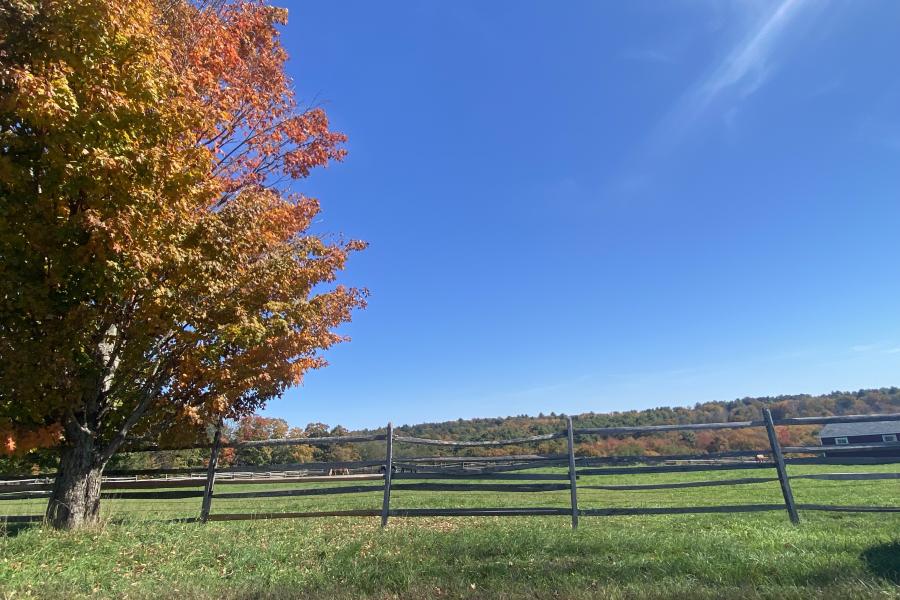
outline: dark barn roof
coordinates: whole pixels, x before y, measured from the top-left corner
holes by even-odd
[[[900,434],[900,421],[875,421],[873,422],[849,423],[834,423],[825,425],[819,433],[819,438],[834,437],[844,437],[889,434]]]

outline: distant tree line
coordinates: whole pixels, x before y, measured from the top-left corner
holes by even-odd
[[[900,412],[900,388],[891,387],[850,392],[838,392],[817,396],[805,395],[747,398],[732,401],[699,403],[691,407],[668,407],[609,413],[585,413],[573,416],[575,427],[609,427],[761,420],[763,408],[769,408],[776,419],[793,417]],[[768,444],[764,431],[756,429],[682,432],[636,436],[596,437],[579,441],[575,452],[582,456],[606,456],[698,454],[735,450],[764,449]],[[551,433],[561,430],[564,415],[548,415],[469,419],[395,427],[397,434],[419,437],[469,441],[522,437]],[[384,453],[383,442],[339,444],[323,447],[306,445],[221,450],[219,465],[234,466],[381,459]],[[304,428],[292,427],[283,419],[251,415],[224,426],[223,437],[231,441],[338,436],[353,433],[384,433],[384,429],[349,431],[340,425],[332,427],[322,423],[310,423]],[[204,467],[209,457],[207,449],[120,453],[113,458],[109,468],[141,468]],[[38,473],[55,468],[55,458],[50,452],[36,451],[20,457],[0,457],[0,473]],[[554,440],[537,444],[491,448],[473,448],[456,451],[457,455],[553,454],[565,451],[565,440]],[[791,427],[778,430],[782,443],[792,445],[815,444],[818,427]],[[450,455],[455,452],[451,449],[399,445],[397,451],[398,456]]]
[[[607,413],[585,413],[572,416],[575,427],[609,427],[761,420],[763,408],[769,408],[776,419],[793,417],[900,412],[900,388],[892,387],[851,392],[834,392],[819,396],[805,395],[747,398],[735,400],[698,403],[691,407],[667,407]],[[765,448],[768,444],[763,430],[744,429],[701,432],[677,432],[639,436],[621,436],[586,439],[577,444],[576,453],[585,456],[610,456],[688,454]],[[560,430],[563,415],[552,413],[548,415],[462,420],[421,424],[396,428],[399,434],[439,439],[480,440],[521,437],[549,433]],[[564,439],[524,446],[509,446],[488,450],[490,454],[557,453],[566,451]],[[815,434],[819,427],[780,428],[779,435],[783,444],[817,443]],[[435,448],[415,447],[409,451],[434,454]],[[485,454],[485,448],[463,450],[461,454]]]

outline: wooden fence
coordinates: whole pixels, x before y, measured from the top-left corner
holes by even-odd
[[[471,441],[436,440],[396,435],[390,423],[385,434],[354,436],[269,440],[232,443],[222,442],[217,433],[207,468],[110,471],[104,481],[101,497],[138,500],[201,499],[199,517],[188,519],[201,522],[259,519],[342,516],[378,516],[385,527],[390,517],[570,515],[572,527],[577,528],[580,517],[626,515],[750,512],[784,510],[793,524],[800,523],[800,511],[869,512],[900,512],[900,506],[860,506],[805,504],[795,502],[790,481],[800,479],[847,481],[900,479],[900,473],[868,472],[788,475],[787,465],[863,465],[900,463],[900,456],[823,456],[823,446],[781,447],[775,427],[900,420],[900,414],[791,418],[775,421],[767,409],[761,421],[595,428],[575,428],[568,417],[565,430],[543,435],[501,440]],[[577,457],[574,440],[589,436],[642,435],[664,432],[765,428],[769,448],[695,455],[616,457]],[[778,481],[783,503],[673,507],[579,508],[577,490],[662,490],[762,483]],[[385,460],[303,463],[276,466],[216,468],[220,449],[296,445],[328,445],[385,441]],[[400,490],[445,492],[476,491],[521,493],[569,490],[569,507],[391,508],[391,493]],[[214,499],[257,499],[366,493],[382,491],[382,504],[380,508],[291,512],[213,513]],[[394,454],[394,445],[424,445],[457,449],[531,444],[556,439],[566,439],[567,453],[555,455],[530,455],[398,458]],[[774,470],[774,476],[644,484],[578,485],[579,476],[598,476],[721,471]],[[48,497],[52,484],[51,475],[46,479],[6,478],[0,482],[0,501]],[[329,482],[343,484],[339,486],[228,492],[231,484],[270,484],[274,482],[296,484]],[[39,521],[42,515],[12,515],[0,518],[10,522]],[[841,452],[886,448],[882,445],[840,445]],[[534,471],[546,467],[568,468],[566,473]],[[336,469],[359,472],[351,474],[331,475]],[[118,490],[140,490],[119,495]]]

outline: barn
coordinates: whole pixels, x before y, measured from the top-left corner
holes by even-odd
[[[900,456],[900,421],[876,421],[856,423],[835,423],[825,425],[819,433],[820,442],[822,446],[827,448],[826,456]],[[842,450],[840,446],[859,445],[864,444],[876,448]]]

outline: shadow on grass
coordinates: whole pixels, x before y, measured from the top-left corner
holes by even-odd
[[[29,529],[40,526],[41,522],[5,522],[0,525],[0,537],[15,537],[21,533]]]
[[[0,521],[0,537],[15,537],[22,533],[31,529],[43,527],[45,523],[42,517],[32,518],[28,516],[27,520],[15,521],[17,520]],[[160,519],[153,522],[158,523],[177,524],[184,523],[199,523],[199,518],[193,517]],[[126,517],[104,519],[102,522],[104,525],[109,524],[120,525],[134,522],[134,520]]]
[[[894,541],[873,546],[867,549],[862,553],[861,557],[867,568],[870,572],[891,582],[896,584],[900,584],[900,541]]]

